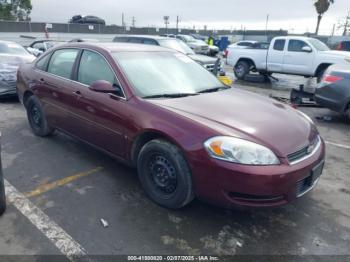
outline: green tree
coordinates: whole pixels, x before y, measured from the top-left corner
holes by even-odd
[[[0,19],[4,20],[17,21],[26,21],[30,20],[30,15],[32,8],[31,0],[0,0]]]
[[[317,35],[319,31],[320,24],[324,14],[327,12],[331,4],[334,4],[334,0],[316,0],[314,4],[315,7],[318,14],[317,23],[316,31],[315,34]]]

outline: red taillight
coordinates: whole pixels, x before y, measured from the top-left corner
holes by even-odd
[[[337,46],[337,50],[343,50],[344,48],[343,43],[341,43]]]
[[[227,57],[229,53],[230,52],[226,49],[224,53],[224,56]]]
[[[325,75],[322,81],[324,83],[329,84],[337,82],[344,79],[344,78],[338,76],[330,75]]]

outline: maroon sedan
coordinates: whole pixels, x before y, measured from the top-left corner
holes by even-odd
[[[54,48],[33,63],[21,67],[18,74],[18,90],[19,96],[27,111],[29,123],[34,133],[39,136],[48,136],[55,130],[62,131],[91,145],[126,163],[137,167],[139,178],[144,189],[153,201],[167,208],[182,208],[195,197],[224,206],[275,206],[284,204],[305,194],[315,186],[322,172],[325,155],[325,145],[311,119],[293,108],[270,99],[244,91],[225,86],[201,66],[188,57],[172,50],[154,46],[123,44],[98,44],[76,43]]]

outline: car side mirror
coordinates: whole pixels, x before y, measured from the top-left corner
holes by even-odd
[[[302,49],[303,52],[311,53],[312,51],[311,47],[307,46],[304,46]]]
[[[104,80],[100,80],[93,82],[89,87],[89,89],[95,92],[106,93],[111,93],[115,94],[120,95],[122,94],[121,87],[117,85],[113,85],[109,82]]]

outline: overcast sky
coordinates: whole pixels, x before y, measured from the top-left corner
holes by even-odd
[[[33,7],[32,16],[32,21],[45,22],[66,22],[74,15],[78,14],[87,15],[92,14],[105,19],[108,24],[115,24],[120,25],[122,13],[125,13],[125,22],[130,25],[134,15],[136,19],[136,26],[146,26],[150,25],[159,26],[163,26],[163,15],[170,15],[170,26],[175,28],[176,16],[180,16],[180,27],[193,27],[194,24],[200,30],[207,24],[209,29],[238,29],[242,28],[251,29],[265,29],[266,18],[269,13],[269,29],[278,29],[282,28],[296,33],[315,30],[316,20],[316,12],[312,0],[228,0],[224,1],[208,0],[96,0],[32,0]],[[350,0],[335,0],[335,4],[330,9],[325,16],[321,26],[320,32],[324,34],[330,34],[332,30],[333,24],[338,22],[341,18],[346,17],[348,11],[350,11]]]

